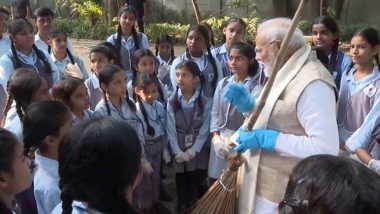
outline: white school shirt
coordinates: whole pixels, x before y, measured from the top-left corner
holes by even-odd
[[[4,55],[9,49],[10,51],[11,45],[11,41],[8,36],[3,34],[2,36],[1,34],[0,45],[0,56]]]
[[[133,35],[129,36],[127,40],[126,40],[123,35],[121,38],[121,43],[125,48],[129,50],[133,48],[135,45]],[[149,44],[147,36],[143,33],[141,33],[141,41],[142,47],[139,48],[141,49],[149,49]],[[116,41],[117,37],[117,33],[113,34],[107,38],[107,42],[109,42],[115,46],[114,41]]]
[[[37,167],[35,171],[34,180],[34,195],[37,206],[38,214],[50,214],[55,207],[61,202],[60,195],[61,191],[59,187],[58,162],[57,160],[51,159],[43,156],[39,154],[39,150],[36,150],[35,155],[35,160]]]
[[[37,49],[43,50],[47,52],[48,52],[48,45],[50,44],[45,43],[41,38],[38,32],[36,35],[35,33],[35,45],[39,48]],[[73,50],[72,44],[69,38],[67,38],[67,47],[71,53],[74,53]]]
[[[55,56],[53,52],[51,52],[50,56],[53,62],[56,66],[58,68],[60,75],[65,74],[66,69],[68,64],[71,63],[70,57],[67,54],[66,57],[61,61],[59,61]],[[87,70],[81,57],[73,55],[74,62],[77,63],[78,66],[80,70],[83,75],[83,79],[85,80],[88,79],[89,76]]]
[[[120,111],[113,105],[111,101],[108,101],[109,106],[111,111],[111,116],[118,119],[122,120],[126,122],[135,129],[142,144],[144,144],[145,140],[144,139],[144,131],[142,119],[143,118],[138,111],[134,112],[130,109],[128,104],[125,98],[124,97],[120,99],[122,100],[121,104],[121,111]],[[106,105],[104,99],[102,99],[96,106],[94,111],[95,117],[107,116],[107,110]],[[134,103],[134,102],[131,98],[130,100]]]
[[[85,120],[90,119],[94,117],[94,112],[89,109],[87,109],[83,111],[84,116],[83,119],[83,120],[79,119],[73,112],[72,115],[72,124],[73,126],[76,125],[82,121]]]
[[[173,88],[174,92],[176,89],[176,67],[181,61],[182,63],[182,55],[179,55],[173,62],[170,71],[170,78]],[[201,72],[206,68],[209,62],[208,56],[206,53],[201,56],[202,57],[196,58],[197,57],[192,57],[192,59],[198,66]],[[218,83],[223,77],[223,74],[221,65],[218,59],[214,57],[214,58],[216,65],[218,77],[217,80]],[[185,59],[187,59],[186,56]]]
[[[9,57],[8,54],[4,54],[0,59],[0,82],[7,82],[10,78],[14,70],[14,66],[12,61]],[[26,55],[16,50],[16,52],[20,60],[25,63],[28,64],[34,65],[37,59],[37,55],[33,48],[32,51],[29,55]],[[49,54],[45,51],[40,50],[45,56],[49,63],[51,67],[52,73],[52,78],[54,83],[60,80],[59,72],[58,69],[52,60]],[[8,51],[11,52],[11,50]]]
[[[196,152],[200,152],[209,135],[210,125],[211,112],[212,104],[212,100],[208,98],[207,103],[203,103],[204,106],[203,115],[205,115],[203,123],[196,138],[194,143],[191,148]],[[175,155],[180,154],[181,150],[178,145],[178,141],[176,129],[176,120],[174,110],[169,103],[167,106],[167,133],[170,147],[173,154]],[[187,101],[184,97],[180,89],[178,91],[178,98],[179,102],[183,108],[193,108],[196,101],[199,95],[199,91],[196,91],[191,98]]]
[[[72,210],[71,214],[106,214],[97,210],[89,208],[88,207],[86,203],[74,200],[72,203]],[[52,214],[62,214],[62,202],[58,204],[51,213]]]
[[[145,109],[150,126],[154,128],[155,132],[154,136],[149,135],[147,132],[147,125],[145,122],[144,116],[142,119],[142,121],[144,128],[144,136],[147,142],[150,139],[154,139],[159,137],[163,137],[162,142],[166,142],[165,138],[166,124],[166,114],[163,105],[159,102],[155,100],[152,104],[147,103],[143,101],[141,101]],[[136,101],[136,106],[139,113],[143,116],[141,107],[140,103]]]
[[[13,103],[13,105],[8,112],[4,123],[4,127],[3,128],[7,129],[7,130],[12,132],[17,138],[20,142],[23,142],[22,125],[21,121],[17,113],[15,105]]]
[[[281,155],[290,156],[301,158],[305,158],[309,156],[320,154],[325,154],[338,155],[339,149],[339,137],[336,116],[336,106],[335,95],[333,89],[321,80],[315,80],[305,87],[298,99],[297,106],[297,117],[300,123],[305,130],[306,136],[299,136],[292,134],[288,134],[280,133],[277,138],[275,146],[275,151]]]
[[[87,82],[91,82],[95,90],[98,89],[101,91],[100,84],[98,79],[95,74],[94,72],[89,78],[84,81],[85,84],[88,90],[87,89],[88,93],[88,94],[91,98],[91,94],[88,88],[89,83]]]

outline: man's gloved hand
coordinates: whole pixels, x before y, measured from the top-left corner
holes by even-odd
[[[380,160],[377,160],[373,159],[368,163],[367,167],[368,165],[368,168],[374,171],[380,175]]]
[[[267,129],[258,129],[250,131],[247,131],[240,127],[239,131],[239,135],[236,141],[240,144],[234,148],[235,151],[239,151],[243,152],[247,150],[248,149],[253,149],[261,148],[270,151],[274,151],[275,144],[278,136],[279,132],[273,130]]]
[[[224,98],[229,102],[236,106],[238,111],[243,112],[247,112],[251,110],[254,107],[255,103],[255,98],[254,96],[250,94],[249,90],[242,84],[235,84],[231,83],[227,88],[224,94]]]
[[[218,157],[224,159],[227,157],[230,152],[229,149],[229,147],[223,140],[219,135],[217,135],[212,138],[212,144],[213,142],[215,152]]]
[[[196,151],[192,150],[194,149],[188,148],[190,149],[187,149],[185,153],[186,153],[189,158],[189,161],[193,159],[196,155]]]

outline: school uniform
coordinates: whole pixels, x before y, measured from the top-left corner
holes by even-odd
[[[89,78],[84,81],[86,82],[84,82],[87,88],[87,91],[90,98],[90,110],[94,110],[96,106],[103,97],[103,93],[100,87],[99,81],[94,72]]]
[[[380,101],[379,97],[380,93],[380,72],[378,66],[375,65],[372,72],[359,81],[355,80],[354,74],[358,68],[354,66],[348,74],[344,74],[342,78],[338,104],[338,121],[340,144],[345,144],[347,139],[353,136],[355,137],[351,139],[352,142],[354,138],[363,138],[357,143],[350,143],[346,145],[352,152],[361,147],[369,148],[366,140],[376,140],[369,137],[359,137],[362,135],[371,135],[378,130],[374,130],[376,122],[371,120],[379,117],[380,111]],[[372,124],[373,125],[368,125],[367,123]]]
[[[10,48],[11,46],[11,41],[7,35],[2,34],[1,36],[0,34],[0,56],[4,55]]]
[[[23,140],[22,128],[22,124],[20,119],[17,113],[15,105],[13,105],[8,112],[4,123],[4,127],[3,128],[7,129],[7,130],[12,132],[17,138],[21,143]]]
[[[55,65],[47,52],[40,50],[45,57],[45,59],[39,59],[34,49],[33,48],[31,52],[28,56],[16,50],[16,52],[21,63],[21,67],[30,69],[36,72],[47,81],[49,89],[56,82],[60,80],[58,69]],[[16,62],[11,50],[10,50],[0,58],[0,68],[0,82],[7,82],[10,78],[14,70],[15,70]],[[44,65],[43,60],[47,60],[51,67],[52,73],[48,73]]]
[[[42,50],[46,52],[48,52],[49,46],[50,45],[46,43],[46,42],[42,40],[39,34],[40,33],[35,34],[35,42],[34,42],[38,49]],[[68,37],[67,39],[67,47],[71,53],[75,53],[73,51],[72,43],[70,39]]]
[[[178,198],[178,203],[183,205],[183,204],[195,202],[196,198],[197,184],[201,181],[200,174],[207,170],[208,162],[208,151],[204,145],[209,136],[210,120],[210,114],[212,106],[212,101],[204,95],[200,95],[198,90],[187,102],[182,93],[179,89],[178,92],[178,100],[182,108],[174,113],[174,109],[175,93],[169,98],[167,108],[167,131],[170,149],[173,157],[174,157],[190,148],[196,152],[196,156],[188,162],[179,163],[173,158],[173,167],[176,174],[176,182]],[[201,110],[197,100],[202,99],[203,107],[203,113],[200,115]]]
[[[346,54],[341,51],[338,50],[337,53],[335,63],[335,65],[332,72],[333,77],[338,90],[340,89],[340,85],[342,77],[342,75],[344,72],[348,72],[348,69],[351,63],[352,62],[350,57]],[[329,61],[331,57],[331,54],[328,55]]]
[[[126,72],[128,80],[132,77],[132,70],[133,66],[134,54],[137,49],[132,35],[127,39],[126,39],[122,36],[121,40],[120,51],[119,61]],[[147,36],[143,33],[138,32],[137,35],[139,43],[139,49],[149,49],[149,45]],[[109,42],[115,46],[117,38],[117,33],[113,34],[107,38],[107,42]]]
[[[224,96],[225,92],[229,85],[236,82],[236,76],[234,75],[230,77],[226,77],[218,83],[217,88],[214,95],[213,107],[212,108],[211,115],[210,132],[220,132],[221,137],[229,139],[235,131],[236,132],[240,128],[243,123],[245,119],[243,113],[239,112],[235,106],[225,100]],[[208,166],[208,173],[209,177],[216,179],[220,177],[222,173],[226,168],[228,163],[228,158],[223,159],[217,156],[215,151],[214,144],[211,144],[209,165]],[[247,76],[242,82],[249,90],[254,97],[258,98],[261,93],[262,87],[256,80],[256,76],[251,77]]]
[[[73,63],[68,55],[62,60],[61,61],[56,58],[53,52],[52,54],[51,52],[50,56],[53,62],[56,66],[58,69],[61,78],[65,76],[66,76],[66,73],[67,65],[70,63],[74,64]],[[78,66],[83,76],[84,81],[85,80],[88,79],[89,76],[83,60],[78,56],[73,55],[73,60]]]
[[[137,111],[135,112],[131,109],[130,109],[128,104],[125,98],[121,98],[121,110],[119,110],[113,105],[111,101],[107,101],[110,108],[111,114],[110,116],[121,120],[127,122],[130,126],[134,128],[137,133],[141,143],[144,144],[144,130],[142,121],[142,117]],[[107,111],[106,103],[104,99],[103,99],[96,105],[94,113],[95,117],[108,116]]]
[[[89,119],[94,118],[94,112],[88,109],[87,109],[83,111],[84,116],[82,120],[77,117],[73,112],[72,115],[72,124],[73,126],[78,124],[79,123],[84,120],[88,120]]]
[[[36,150],[35,155],[35,161],[37,165],[33,181],[34,181],[34,192],[35,200],[37,205],[38,213],[41,214],[50,214],[55,207],[61,202],[60,195],[61,191],[59,187],[58,162],[59,161],[49,158],[45,157],[40,154],[39,150]]]
[[[147,117],[150,125],[154,128],[155,132],[154,136],[149,135],[147,132],[147,125],[143,117],[142,121],[144,129],[144,136],[145,142],[144,147],[145,157],[151,165],[153,169],[152,174],[144,174],[140,183],[136,191],[138,195],[139,201],[140,209],[147,209],[151,208],[154,203],[159,201],[160,180],[160,172],[162,161],[162,155],[164,147],[165,142],[167,141],[165,132],[166,128],[166,115],[165,110],[163,106],[159,101],[155,101],[151,104],[141,101],[142,105],[144,106]],[[136,105],[138,111],[142,116],[142,107],[138,101]]]
[[[8,96],[7,97],[6,88],[2,85],[4,84],[0,84],[0,109],[4,109],[5,108]],[[0,111],[0,121],[2,121],[4,117],[4,115],[3,111]]]
[[[171,93],[165,85],[159,80],[159,82],[161,89],[163,93],[163,99],[160,97],[159,96],[157,100],[165,107],[167,102],[167,100]],[[135,99],[133,98],[134,90],[134,89],[132,85],[132,80],[129,80],[127,84],[127,88],[128,94],[130,99]]]
[[[173,90],[172,85],[170,79],[170,69],[175,56],[171,56],[168,61],[163,60],[160,55],[159,53],[156,58],[159,62],[158,74],[157,75],[158,78],[170,92],[173,92],[174,88]]]
[[[223,44],[213,49],[212,50],[211,52],[214,57],[220,62],[222,69],[223,73],[223,77],[228,77],[232,75],[232,71],[229,69],[228,60],[228,51],[226,45],[226,43]]]
[[[213,98],[214,92],[212,81],[214,77],[214,70],[212,65],[208,58],[208,54],[204,53],[202,56],[198,58],[192,57],[192,59],[198,66],[201,72],[205,79],[205,81],[203,85],[203,93],[206,97],[211,98]],[[176,81],[176,66],[181,62],[185,60],[189,60],[186,55],[186,53],[184,53],[176,58],[173,62],[170,71],[170,77],[173,88],[175,90],[177,86]],[[223,78],[223,74],[221,66],[218,60],[214,57],[215,62],[217,71],[216,72],[218,76],[217,78],[217,82],[218,82]]]

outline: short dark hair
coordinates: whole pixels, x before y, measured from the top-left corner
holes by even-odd
[[[302,160],[295,168],[289,180],[285,195],[285,199],[279,204],[279,214],[309,213],[320,214],[359,214],[363,213],[370,214],[375,214],[380,213],[380,176],[366,167],[362,164],[352,159],[328,155],[315,155]]]
[[[42,7],[37,9],[34,11],[34,18],[37,19],[37,17],[46,17],[51,16],[53,18],[55,17],[55,13],[49,8],[46,7]]]

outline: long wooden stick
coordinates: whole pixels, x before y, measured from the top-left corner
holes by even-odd
[[[197,0],[192,0],[192,3],[194,11],[198,25],[201,21],[201,17],[198,5]]]
[[[290,40],[298,24],[303,11],[306,5],[310,0],[301,0],[301,1],[295,14],[291,22],[291,24],[287,33],[282,43],[278,54],[275,59],[272,73],[267,82],[258,104],[256,108],[254,110],[249,119],[249,121],[247,125],[247,130],[252,130],[252,129],[256,122],[265,104],[272,87],[275,79],[280,68],[283,64],[284,59],[286,51],[287,51]]]

